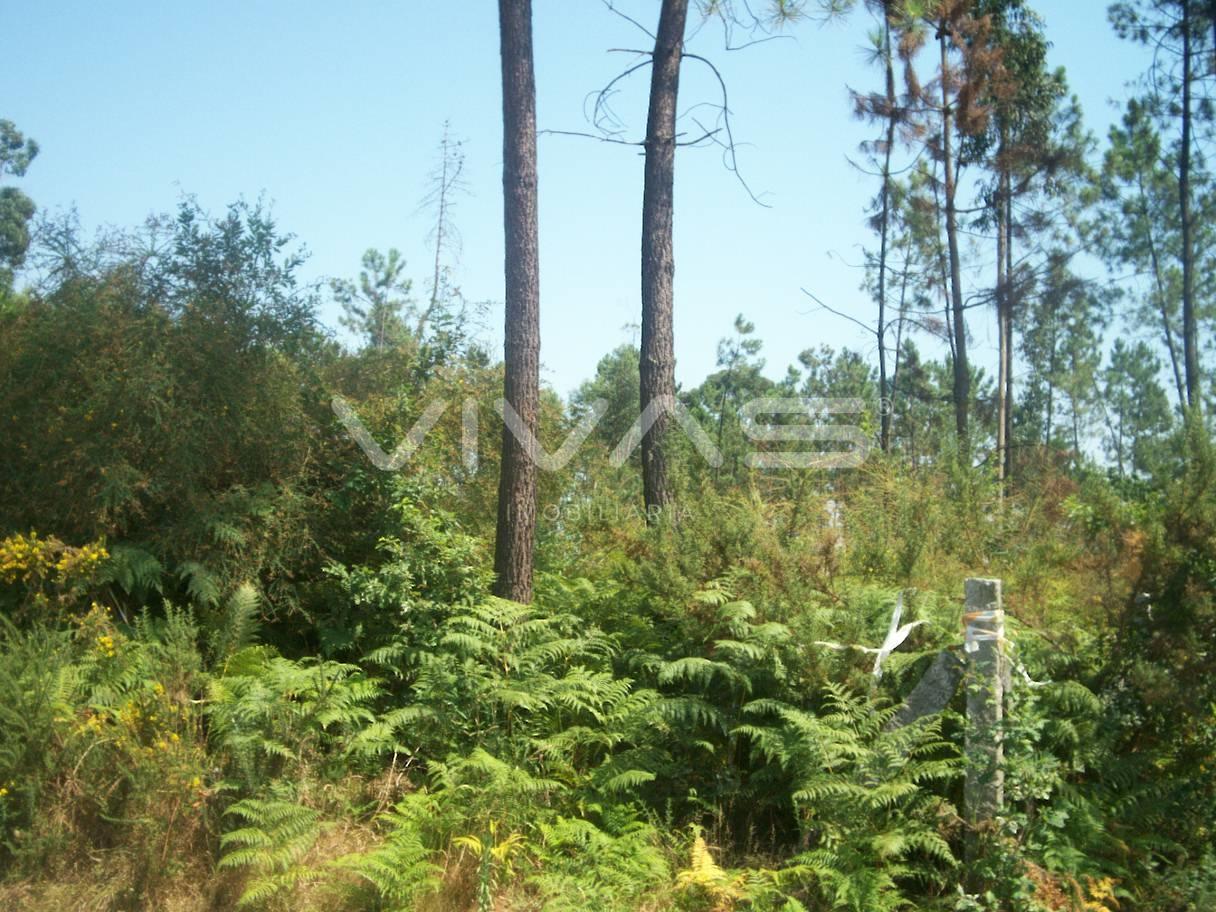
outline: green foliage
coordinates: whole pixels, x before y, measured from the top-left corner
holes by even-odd
[[[435,646],[439,635],[437,625],[454,609],[479,602],[489,595],[489,574],[485,570],[480,543],[464,531],[451,513],[422,505],[434,492],[409,483],[400,485],[390,512],[391,520],[367,562],[354,565],[330,564],[325,570],[333,585],[325,612],[318,620],[318,632],[324,652],[343,657],[364,658],[399,678],[411,649]],[[400,637],[404,627],[409,630],[409,644]]]
[[[30,824],[36,814],[48,780],[57,767],[55,754],[46,749],[56,735],[56,721],[71,703],[75,683],[67,660],[71,645],[66,635],[42,628],[22,632],[6,619],[0,619],[0,788],[5,792],[0,801],[0,844],[5,855],[12,855],[17,848],[13,841],[14,834]]]
[[[388,912],[411,912],[418,897],[437,890],[440,869],[431,859],[431,853],[422,841],[426,832],[429,801],[424,793],[403,800],[391,811],[380,816],[377,821],[384,834],[382,840],[369,850],[340,857],[333,861],[333,867],[356,875],[374,891],[378,908]]]
[[[2,187],[0,191],[0,302],[10,294],[14,269],[21,266],[30,244],[29,225],[36,211],[34,203],[16,187]],[[26,138],[11,121],[0,119],[0,180],[5,175],[23,177],[29,165],[39,152],[39,146],[34,140]]]
[[[945,885],[956,862],[946,833],[955,815],[952,806],[934,790],[961,775],[961,765],[956,747],[940,735],[940,720],[891,730],[887,725],[894,713],[830,685],[823,713],[816,714],[768,700],[749,702],[744,712],[758,720],[737,729],[752,741],[755,750],[789,779],[789,798],[808,848],[773,876],[782,888],[811,890],[834,909],[862,910],[897,909],[908,903],[903,888],[910,883]]]
[[[245,799],[231,805],[224,813],[239,821],[240,825],[221,836],[220,843],[223,854],[218,863],[221,868],[249,868],[253,876],[238,900],[238,906],[263,905],[269,900],[316,878],[314,871],[302,862],[319,835],[319,821],[315,811],[288,800],[274,800]]]
[[[302,257],[262,204],[237,204],[214,218],[187,199],[174,215],[85,244],[73,217],[43,221],[33,253],[39,284],[14,295],[7,270],[24,254],[32,204],[6,186],[0,213],[0,409],[6,461],[0,480],[0,899],[87,884],[109,908],[178,908],[174,887],[218,908],[437,909],[927,910],[1204,909],[1211,905],[1216,794],[1216,464],[1201,414],[1176,422],[1161,383],[1178,314],[1175,151],[1160,130],[1168,109],[1132,104],[1094,185],[1082,181],[1085,136],[1060,74],[1046,72],[1041,22],[1018,0],[984,0],[988,22],[958,21],[977,49],[995,34],[1010,83],[969,84],[996,116],[975,118],[961,154],[969,165],[1009,167],[1016,191],[1018,377],[1013,477],[995,469],[995,391],[984,367],[972,365],[972,440],[960,446],[950,405],[952,335],[937,315],[945,294],[936,152],[889,189],[887,389],[878,391],[870,352],[809,347],[779,381],[767,375],[755,326],[740,313],[710,375],[679,397],[726,458],[708,468],[679,434],[671,438],[672,517],[651,527],[641,515],[637,456],[615,466],[611,454],[637,415],[639,355],[629,344],[610,352],[568,403],[545,391],[540,436],[548,451],[603,399],[609,412],[566,470],[541,473],[535,603],[526,605],[490,597],[498,453],[484,422],[502,384],[501,368],[469,342],[464,302],[437,258],[429,304],[416,305],[402,254],[367,252],[359,279],[330,283],[358,346],[339,346],[316,325],[318,290],[301,282]],[[982,833],[982,858],[960,866],[968,831],[956,809],[966,724],[958,695],[943,714],[897,729],[892,718],[934,654],[958,647],[962,580],[980,574],[1004,579],[1014,686],[1004,707],[1005,807]],[[891,402],[891,449],[846,472],[759,470],[744,405],[758,396],[857,397],[863,414],[840,417],[875,435],[880,392]],[[395,446],[432,401],[453,403],[399,473],[373,467],[333,417],[332,395],[341,393],[382,446]],[[1077,206],[1075,182],[1099,208],[1086,230],[1109,263],[1150,281],[1115,295],[1083,277],[1072,255],[1079,210],[1058,222],[1048,206]],[[875,4],[913,78],[924,8]],[[874,677],[869,648],[881,642],[896,599],[919,625]],[[0,120],[0,172],[20,177],[37,148]],[[1151,319],[1165,349],[1135,337],[1102,350],[1102,329],[1119,318]],[[467,402],[482,421],[478,467],[463,459]],[[993,228],[990,177],[978,177],[977,232]],[[1211,282],[1200,278],[1201,320],[1209,319]],[[886,95],[858,101],[881,113]]]
[[[209,650],[212,665],[221,667],[242,650],[250,646],[258,628],[260,598],[255,588],[250,583],[240,585],[228,599],[224,612],[214,630]]]
[[[610,451],[618,446],[636,419],[640,401],[639,378],[639,353],[634,345],[621,345],[600,359],[596,367],[594,378],[583,383],[571,398],[571,411],[574,418],[583,418],[598,399],[607,402],[607,410],[596,426],[591,439]]]
[[[630,818],[628,814],[617,813],[611,829],[607,830],[586,819],[558,817],[551,823],[541,824],[538,853],[538,872],[529,880],[541,896],[545,912],[569,912],[589,908],[626,911],[641,907],[647,895],[671,880],[669,861],[660,843],[660,836],[654,827]]]
[[[207,838],[205,802],[209,794],[200,720],[193,700],[198,691],[201,662],[196,645],[198,633],[188,614],[167,608],[162,618],[143,614],[121,630],[106,610],[97,606],[66,629],[39,625],[22,632],[6,621],[0,652],[0,687],[6,689],[0,755],[3,794],[0,798],[0,849],[12,871],[59,871],[82,846],[122,843],[130,890],[153,892],[182,868],[192,851],[203,851]],[[173,844],[183,851],[169,867],[157,863]]]
[[[307,563],[312,544],[307,515],[317,472],[311,442],[330,419],[321,409],[315,378],[295,354],[318,343],[312,323],[312,296],[296,284],[298,260],[261,206],[238,205],[213,221],[192,202],[185,202],[174,219],[153,221],[148,242],[157,255],[134,262],[123,251],[136,243],[117,240],[85,257],[70,253],[81,246],[70,227],[53,270],[61,279],[45,296],[35,296],[26,308],[1,316],[6,344],[0,356],[0,385],[9,462],[0,485],[0,529],[38,528],[72,541],[106,538],[123,560],[114,569],[116,583],[135,607],[158,588],[205,606],[243,579],[256,579],[270,596],[290,607],[296,597],[290,575]]]
[[[410,336],[405,320],[413,306],[410,300],[411,283],[403,274],[406,265],[398,250],[390,249],[387,255],[370,248],[362,257],[363,269],[358,283],[335,279],[331,284],[332,292],[343,310],[342,324],[355,335],[361,344],[382,351],[397,347]]]
[[[546,613],[511,602],[492,600],[465,613],[454,615],[443,624],[435,653],[418,657],[418,672],[412,688],[422,717],[414,736],[450,750],[466,751],[476,746],[518,761],[537,755],[543,768],[566,771],[567,775],[592,768],[638,731],[654,694],[635,688],[631,679],[614,676],[609,663],[615,651],[610,640],[572,615]],[[609,789],[613,786],[612,775],[603,775]]]
[[[397,748],[394,722],[371,727],[378,720],[371,707],[382,691],[378,683],[364,674],[357,666],[314,659],[288,660],[263,647],[249,647],[230,656],[223,674],[210,679],[206,711],[213,750],[246,788],[261,786],[272,779],[301,772],[308,763],[337,764],[344,760],[371,757]]]

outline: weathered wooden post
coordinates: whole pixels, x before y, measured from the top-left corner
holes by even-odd
[[[999,813],[1003,800],[1003,768],[1002,728],[1005,676],[1003,651],[1004,622],[1000,579],[969,578],[965,582],[965,645],[966,726],[965,739],[966,773],[964,792],[964,810],[968,828],[966,847],[967,862],[971,863],[979,856],[983,828]]]

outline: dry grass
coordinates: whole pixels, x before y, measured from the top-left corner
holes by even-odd
[[[33,878],[0,885],[0,907],[23,912],[149,912],[216,912],[233,909],[240,892],[239,878],[199,866],[192,870],[182,870],[169,878],[162,878],[154,890],[140,894],[133,885],[146,878],[146,872],[136,872],[108,854],[90,870],[79,870],[71,875],[51,878]]]

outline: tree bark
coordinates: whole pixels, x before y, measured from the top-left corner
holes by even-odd
[[[1005,320],[1004,359],[1006,367],[1004,382],[1004,393],[1006,406],[1004,420],[1005,457],[1004,472],[1007,487],[1012,481],[1014,473],[1013,420],[1014,394],[1013,374],[1014,366],[1014,314],[1016,303],[1014,277],[1013,236],[1013,194],[1007,177],[1006,195],[1004,200],[1006,240],[1005,249],[1006,262],[1005,275]]]
[[[1168,310],[1168,300],[1158,251],[1152,227],[1152,221],[1143,180],[1143,174],[1137,173],[1137,182],[1141,205],[1141,211],[1145,220],[1145,231],[1158,300],[1158,308],[1162,321],[1163,336],[1169,357],[1180,409],[1185,410],[1187,401],[1175,338]]]
[[[1213,73],[1216,73],[1216,0],[1208,0],[1208,18],[1211,25],[1212,49],[1212,53],[1211,68]]]
[[[1195,254],[1191,194],[1192,96],[1192,21],[1190,0],[1181,0],[1182,52],[1182,133],[1179,166],[1179,187],[1182,247],[1183,290],[1182,294],[1184,365],[1188,409],[1197,410],[1201,405],[1197,318],[1195,306],[1194,269]]]
[[[1044,444],[1049,449],[1053,441],[1054,431],[1054,401],[1058,368],[1057,358],[1058,348],[1058,315],[1053,311],[1051,315],[1050,352],[1047,381],[1047,417]]]
[[[532,46],[531,0],[499,0],[503,103],[503,175],[505,247],[505,357],[504,398],[535,439],[539,433],[539,274],[535,83]],[[537,465],[504,421],[495,551],[496,595],[521,602],[531,602],[534,540],[537,510]]]
[[[899,394],[899,384],[902,355],[902,347],[907,309],[907,293],[911,268],[910,252],[906,252],[906,256],[901,273],[900,294],[894,351],[894,362],[892,370],[890,385],[891,389],[890,400],[886,405],[890,415],[892,437],[894,434],[894,420],[896,404]],[[909,241],[908,250],[912,247]]]
[[[674,181],[678,87],[688,0],[663,0],[654,49],[646,138],[642,221],[641,276],[642,321],[640,363],[641,408],[656,407],[659,415],[642,439],[643,488],[648,521],[654,522],[673,501],[664,443],[675,401],[673,313],[674,252],[673,247]]]
[[[959,444],[964,454],[969,454],[969,435],[968,418],[970,391],[970,377],[967,354],[966,328],[961,280],[961,261],[959,249],[956,204],[956,190],[953,155],[953,136],[954,122],[949,88],[948,23],[941,23],[939,43],[941,60],[942,125],[942,149],[944,173],[944,206],[949,257],[951,305],[954,342],[953,375],[953,395]]]
[[[891,166],[897,121],[896,92],[890,16],[884,9],[884,36],[885,82],[888,121],[887,125],[882,177],[880,247],[878,274],[878,320],[876,329],[879,365],[880,395],[884,400],[879,402],[880,424],[880,444],[882,452],[889,453],[891,442],[893,387],[888,380],[887,355],[885,343],[886,325],[886,286],[890,215]]]
[[[935,168],[931,184],[933,192],[936,235],[934,239],[934,246],[938,261],[937,266],[939,274],[938,280],[941,288],[943,320],[951,365],[953,364],[956,352],[951,314],[952,308],[950,286],[949,258],[946,248],[941,241],[941,231],[944,220],[944,205],[939,195],[939,183]]]
[[[997,239],[997,260],[996,297],[999,357],[997,395],[997,470],[1001,493],[1005,493],[1007,474],[1008,427],[1006,419],[1010,404],[1008,396],[1008,379],[1010,365],[1010,330],[1009,319],[1007,251],[1009,239],[1008,209],[1006,205],[1006,194],[1010,191],[1007,173],[1006,146],[1007,128],[1002,124],[1000,148],[998,152],[998,190],[995,202]]]

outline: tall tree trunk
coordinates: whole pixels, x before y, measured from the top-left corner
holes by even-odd
[[[1050,351],[1047,380],[1047,417],[1044,444],[1050,450],[1054,435],[1054,414],[1056,381],[1058,376],[1057,362],[1058,342],[1058,327],[1056,322],[1057,316],[1053,311],[1051,315]]]
[[[894,352],[894,362],[891,378],[891,395],[886,407],[890,414],[892,437],[894,430],[894,420],[896,404],[899,394],[899,387],[900,371],[902,359],[902,345],[907,313],[907,294],[911,264],[910,259],[905,258],[901,275],[900,295]]]
[[[956,203],[956,191],[953,154],[953,140],[954,120],[949,88],[948,23],[943,22],[939,30],[941,35],[939,42],[941,62],[942,124],[942,149],[944,172],[944,196],[946,229],[949,254],[951,304],[954,342],[953,377],[953,395],[959,444],[964,454],[969,454],[968,414],[970,394],[970,377],[967,354],[966,326],[961,281],[961,262],[959,248]]]
[[[1072,424],[1073,446],[1072,462],[1074,471],[1080,464],[1079,423],[1079,408],[1075,397],[1070,395],[1070,403],[1072,414]]]
[[[1157,292],[1158,308],[1162,321],[1162,331],[1170,361],[1180,409],[1185,410],[1187,401],[1184,382],[1172,325],[1168,309],[1168,299],[1159,256],[1143,181],[1143,175],[1138,173],[1137,180],[1141,204],[1141,211],[1145,220],[1147,244]]]
[[[997,243],[995,296],[996,300],[998,336],[997,430],[997,472],[1001,494],[1005,493],[1006,473],[1006,452],[1008,447],[1006,414],[1010,406],[1007,396],[1007,378],[1010,365],[1007,355],[1008,327],[1007,323],[1008,299],[1007,250],[1009,236],[1008,227],[1008,210],[1004,201],[1010,188],[1007,173],[1007,127],[1002,123],[1000,130],[1001,139],[997,155],[998,188],[995,201]]]
[[[941,241],[941,231],[944,220],[944,206],[939,194],[939,182],[937,176],[935,162],[931,185],[933,190],[934,210],[936,234],[934,240],[934,246],[937,259],[938,279],[941,289],[943,318],[951,365],[955,358],[954,334],[951,316],[952,305],[951,305],[949,259],[946,248]]]
[[[1208,0],[1208,18],[1211,25],[1212,35],[1212,50],[1211,71],[1216,74],[1216,0]]]
[[[887,125],[882,176],[881,205],[880,248],[878,272],[878,318],[876,332],[878,347],[880,395],[885,401],[880,402],[880,446],[884,453],[890,452],[892,414],[893,384],[889,383],[885,340],[886,330],[886,287],[891,195],[891,166],[896,128],[896,89],[890,18],[888,10],[883,9],[884,33],[885,84],[888,121]]]
[[[1116,448],[1118,472],[1120,478],[1125,477],[1124,464],[1123,439],[1124,417],[1124,407],[1121,401],[1119,409],[1118,422],[1118,433],[1116,439]],[[1133,473],[1135,468],[1133,465]]]
[[[531,0],[499,0],[503,103],[503,175],[505,243],[505,364],[504,397],[534,438],[538,436],[539,410],[539,275],[535,84],[532,45]],[[533,555],[537,509],[537,465],[504,421],[495,553],[496,595],[525,603],[532,598]]]
[[[1181,22],[1183,43],[1182,58],[1182,131],[1179,167],[1179,188],[1182,243],[1183,293],[1183,330],[1184,364],[1188,408],[1194,410],[1201,408],[1199,358],[1195,302],[1193,218],[1191,200],[1192,92],[1192,21],[1190,0],[1181,0],[1182,17]]]
[[[1008,176],[1006,176],[1005,211],[1005,227],[1006,235],[1005,254],[1006,258],[1005,277],[1005,328],[1003,358],[1005,364],[1004,395],[1006,406],[1004,418],[1005,458],[1004,475],[1007,486],[1012,482],[1014,470],[1013,419],[1014,395],[1013,373],[1014,363],[1014,314],[1016,305],[1013,246],[1013,195]]]
[[[689,0],[663,0],[654,49],[646,138],[642,227],[641,271],[642,321],[640,363],[641,408],[657,407],[659,416],[642,438],[643,487],[648,520],[653,521],[672,503],[673,497],[663,443],[675,402],[673,314],[674,255],[673,250],[673,211],[678,85]]]
[[[417,320],[414,334],[416,344],[420,344],[426,330],[440,310],[443,267],[443,255],[446,249],[451,231],[450,218],[450,208],[464,162],[458,145],[450,139],[450,123],[445,121],[440,145],[441,165],[436,184],[431,192],[436,212],[434,235],[435,249],[433,263],[432,286],[428,304]]]

